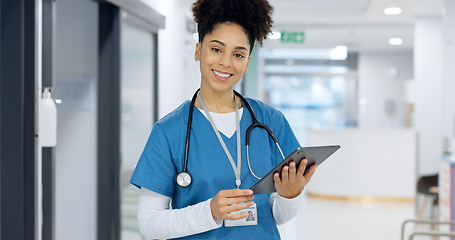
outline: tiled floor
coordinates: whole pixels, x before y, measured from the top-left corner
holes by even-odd
[[[293,220],[279,227],[280,232],[283,240],[329,240],[333,239],[346,240],[399,240],[401,235],[401,224],[406,219],[414,217],[414,203],[366,202],[355,202],[335,200],[326,200],[305,196],[302,205],[298,214]],[[138,189],[128,187],[123,190],[122,212],[123,216],[122,223],[122,240],[141,240],[143,239],[138,232],[136,220],[137,200]],[[430,238],[419,238],[422,239],[432,239]]]

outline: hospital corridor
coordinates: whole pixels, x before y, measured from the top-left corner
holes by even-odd
[[[163,239],[401,240],[455,240],[455,0],[0,0],[0,240],[140,240]]]

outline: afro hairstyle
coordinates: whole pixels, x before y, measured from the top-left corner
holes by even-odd
[[[271,16],[273,9],[267,0],[197,0],[193,5],[192,9],[194,17],[194,20],[197,24],[199,38],[199,42],[202,42],[205,36],[213,31],[217,24],[229,22],[239,24],[248,36],[250,45],[250,54],[256,41],[261,45],[269,32],[270,32],[273,23]]]

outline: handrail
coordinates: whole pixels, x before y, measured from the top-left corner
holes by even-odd
[[[432,224],[442,225],[441,224],[455,225],[455,221],[442,221],[430,219],[408,219],[403,222],[402,227],[401,236],[401,240],[404,240],[405,226],[406,224],[411,222],[415,223]],[[419,233],[424,233],[422,232],[416,232]],[[455,234],[454,232],[453,234]]]
[[[415,236],[419,235],[428,236],[440,236],[455,237],[455,232],[449,232],[431,231],[423,231],[421,232],[414,232],[410,235],[409,240],[412,240]]]

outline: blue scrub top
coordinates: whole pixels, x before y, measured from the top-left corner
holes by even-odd
[[[193,183],[187,188],[179,187],[176,183],[176,175],[183,170],[186,133],[190,101],[186,101],[172,112],[164,117],[155,124],[130,181],[134,186],[146,188],[150,190],[172,198],[172,209],[179,209],[202,202],[214,197],[219,191],[236,188],[235,181],[235,175],[231,165],[207,118],[196,108],[193,113],[188,161],[188,171],[192,176]],[[280,239],[269,202],[270,194],[260,194],[255,196],[254,200],[257,205],[258,217],[258,225],[253,226],[223,227],[187,237],[181,239]],[[296,148],[300,146],[286,119],[281,112],[266,104],[257,100],[247,98],[259,122],[266,124],[274,133],[286,157]],[[257,176],[263,176],[283,159],[274,142],[263,128],[254,128],[251,132],[249,145],[250,161],[251,167]],[[246,130],[252,123],[251,115],[245,108],[240,121],[242,154],[241,189],[248,189],[258,181],[249,171],[246,157],[245,136]],[[236,143],[236,132],[230,139],[221,133],[223,139],[235,162],[237,162]]]

